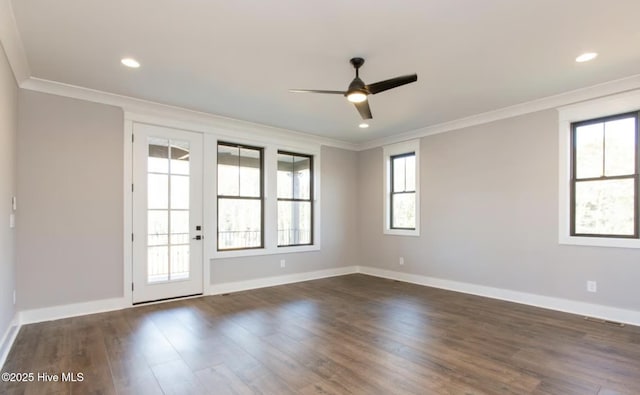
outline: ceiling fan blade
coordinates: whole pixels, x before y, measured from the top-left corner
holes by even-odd
[[[361,116],[364,120],[368,119],[372,119],[372,115],[369,104],[368,105],[368,100],[363,101],[358,103],[354,103],[354,104]]]
[[[412,74],[398,77],[378,82],[364,86],[371,94],[375,94],[394,88],[410,83],[417,81],[417,74]]]
[[[294,89],[290,89],[289,92],[294,93],[311,93],[332,94],[339,94],[343,95],[347,93],[344,91],[323,90],[310,90]]]

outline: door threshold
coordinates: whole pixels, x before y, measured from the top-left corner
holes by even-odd
[[[187,299],[199,297],[205,295],[202,293],[196,293],[198,294],[193,294],[180,296],[165,298],[147,301],[139,302],[132,303],[133,306],[136,306],[148,304],[153,304],[171,301],[183,299]]]

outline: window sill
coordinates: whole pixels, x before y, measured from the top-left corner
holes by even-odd
[[[308,252],[315,251],[320,251],[320,245],[316,244],[317,245],[292,246],[258,249],[235,250],[229,251],[218,251],[212,254],[210,258],[212,260],[219,259],[243,257],[258,256],[271,255]]]
[[[640,248],[640,239],[605,238],[597,237],[587,237],[565,236],[561,236],[559,239],[559,245],[573,245],[584,246],[603,247],[626,248]]]
[[[420,234],[419,230],[395,229],[385,229],[384,232],[385,235],[406,236],[411,236],[416,237],[420,236]]]

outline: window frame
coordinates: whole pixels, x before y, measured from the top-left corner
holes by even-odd
[[[410,157],[414,157],[414,162],[416,156],[415,152],[413,151],[395,155],[390,155],[389,161],[390,163],[390,169],[389,174],[390,178],[389,207],[389,225],[390,229],[395,230],[408,230],[412,231],[416,229],[415,226],[410,228],[406,227],[394,226],[394,200],[396,195],[403,194],[413,194],[415,200],[416,192],[415,188],[411,191],[406,191],[406,164],[405,167],[405,190],[396,192],[395,190],[395,178],[394,161],[398,159]],[[417,168],[417,162],[416,165]]]
[[[314,244],[314,239],[315,233],[314,224],[315,220],[314,215],[314,177],[315,173],[314,162],[314,156],[309,154],[305,154],[279,149],[276,155],[288,155],[296,157],[303,157],[309,159],[309,169],[310,173],[309,178],[309,199],[291,198],[281,198],[277,196],[277,174],[276,177],[276,199],[279,204],[280,201],[297,202],[310,202],[310,242],[308,243],[289,244],[283,245],[276,243],[278,248],[286,248],[304,246],[309,246]],[[278,222],[276,220],[276,228]]]
[[[584,121],[592,120],[634,112],[640,112],[640,89],[616,94],[557,108],[558,114],[558,156],[559,160],[558,173],[558,244],[566,245],[623,248],[640,248],[640,238],[619,237],[581,236],[571,234],[571,193],[572,161],[572,124]],[[640,199],[640,190],[636,189],[638,199]]]
[[[593,237],[606,238],[635,239],[639,239],[638,204],[639,200],[638,177],[640,173],[639,165],[640,147],[639,141],[640,133],[640,126],[638,123],[640,120],[640,111],[629,112],[590,119],[571,123],[571,169],[570,204],[570,235],[574,237]],[[577,129],[582,126],[604,123],[627,118],[635,118],[635,141],[634,173],[630,175],[607,176],[603,175],[599,177],[577,178],[577,151],[576,140]],[[634,231],[633,235],[583,233],[576,233],[576,185],[581,182],[616,180],[622,179],[630,179],[634,180],[634,188],[635,192],[634,205]],[[606,161],[606,151],[603,151],[603,162]],[[603,164],[603,172],[606,171]]]
[[[216,143],[216,213],[218,213],[216,216],[216,248],[218,252],[242,251],[247,250],[260,250],[265,248],[265,169],[264,148],[241,143],[235,143],[221,140]],[[218,169],[219,163],[217,159],[220,145],[228,147],[238,148],[239,150],[243,148],[258,151],[260,154],[260,197],[241,196],[239,188],[238,196],[230,195],[220,195],[218,188]],[[219,222],[219,214],[220,199],[251,200],[259,200],[261,209],[260,228],[260,246],[248,247],[228,248],[220,249],[219,240],[220,235]]]
[[[421,224],[420,212],[420,140],[416,139],[385,146],[383,148],[383,214],[383,234],[387,235],[404,236],[420,236],[420,222]],[[415,155],[415,228],[396,228],[392,227],[392,200],[393,186],[392,159],[411,154]]]

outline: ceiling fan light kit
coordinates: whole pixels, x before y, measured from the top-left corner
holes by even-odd
[[[309,90],[291,89],[290,92],[297,93],[312,93],[335,94],[340,94],[346,97],[348,101],[353,103],[363,119],[372,119],[372,114],[367,99],[368,95],[372,95],[417,81],[417,74],[407,75],[381,81],[368,85],[363,82],[359,77],[359,69],[364,63],[364,59],[359,57],[354,57],[349,61],[355,69],[356,75],[346,91],[320,90]]]

